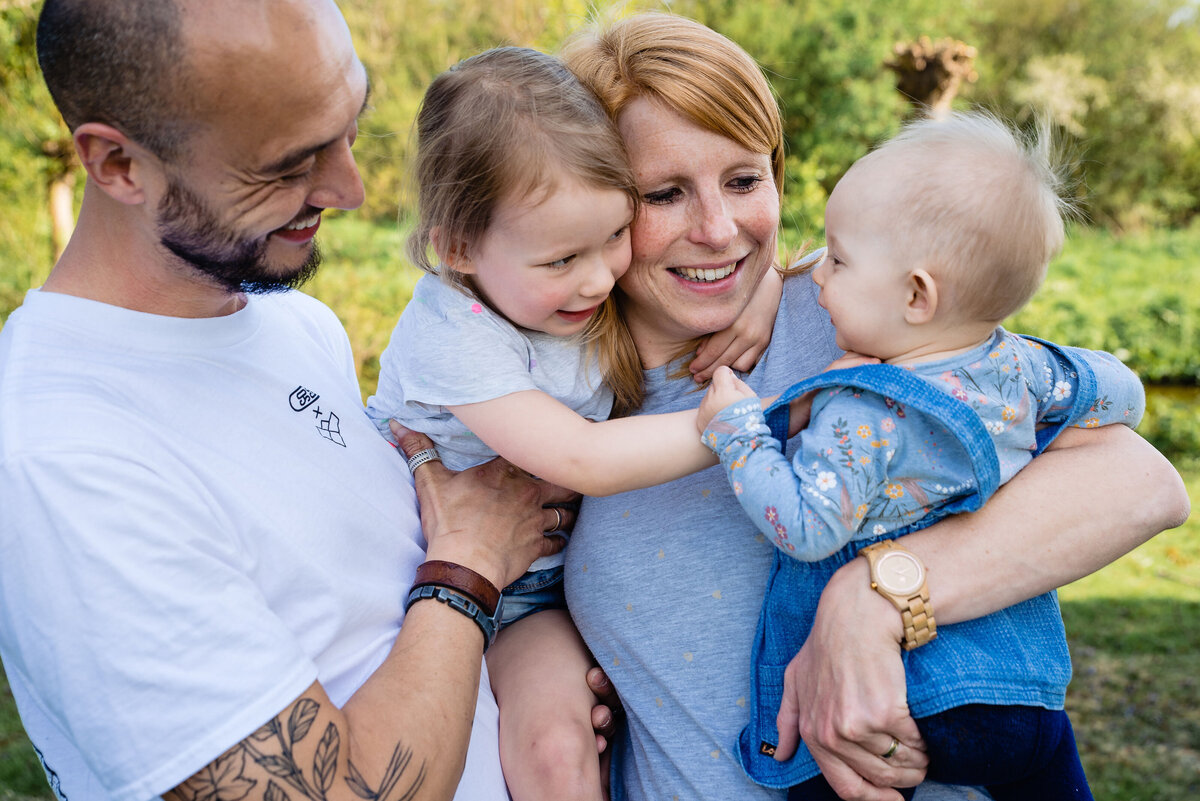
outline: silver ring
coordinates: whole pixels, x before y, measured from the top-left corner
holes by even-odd
[[[897,738],[893,737],[890,746],[885,753],[881,754],[881,758],[887,760],[894,756],[900,743]]]
[[[554,525],[549,531],[558,531],[562,529],[563,519],[561,511],[558,507],[549,507],[556,515],[556,522]]]
[[[441,458],[435,448],[428,448],[422,450],[407,458],[407,462],[410,473],[415,473],[415,469],[421,465],[431,461],[441,461]]]

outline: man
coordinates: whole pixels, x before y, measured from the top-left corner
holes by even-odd
[[[333,0],[47,0],[39,24],[39,61],[88,175],[76,233],[48,279],[9,320],[0,337],[0,652],[26,727],[61,798],[130,801],[158,796],[235,799],[450,798],[486,799],[506,799],[496,748],[496,710],[481,669],[492,585],[503,586],[550,548],[542,534],[560,515],[541,506],[566,497],[499,462],[452,478],[436,464],[421,468],[422,515],[406,468],[363,415],[349,344],[333,313],[309,297],[283,290],[302,281],[320,261],[313,240],[324,209],[358,207],[363,189],[351,151],[368,81]],[[424,576],[427,593],[409,595],[416,575],[438,561],[460,566]],[[403,446],[419,451],[421,437],[408,435]]]

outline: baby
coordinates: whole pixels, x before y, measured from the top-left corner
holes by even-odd
[[[1064,240],[1063,205],[1045,139],[1026,141],[990,115],[971,113],[916,122],[852,167],[834,189],[826,210],[826,250],[812,274],[843,350],[881,362],[827,372],[788,390],[765,414],[757,396],[726,368],[717,373],[697,416],[704,442],[718,454],[743,508],[778,549],[755,645],[752,720],[740,738],[738,753],[751,777],[768,786],[791,787],[789,799],[836,799],[803,745],[791,759],[776,762],[776,714],[782,697],[784,668],[806,639],[823,586],[836,569],[861,554],[871,563],[873,585],[904,614],[908,704],[929,750],[929,777],[954,784],[984,785],[996,799],[1091,799],[1063,705],[1071,669],[1057,600],[1050,593],[978,620],[936,628],[920,560],[890,540],[954,512],[975,510],[1045,447],[1063,426],[1137,425],[1145,405],[1139,379],[1109,354],[1062,347],[1008,333],[998,324],[1032,297]],[[791,464],[781,453],[790,403],[793,420],[811,413]]]

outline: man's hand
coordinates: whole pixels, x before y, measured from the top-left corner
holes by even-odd
[[[438,461],[429,462],[416,468],[414,479],[420,505],[422,527],[427,543],[427,558],[449,561],[469,568],[481,574],[498,587],[505,587],[526,571],[533,560],[560,551],[565,543],[560,537],[545,537],[547,531],[574,526],[575,511],[558,505],[578,499],[575,493],[535,479],[503,459],[496,459],[460,473],[449,471]],[[405,457],[434,446],[425,435],[407,430],[393,422],[392,430]]]
[[[716,414],[728,406],[743,399],[758,398],[757,394],[743,381],[737,377],[729,367],[721,366],[715,369],[712,383],[706,392],[697,412],[697,430],[702,434]]]
[[[785,671],[784,697],[777,719],[780,740],[775,759],[790,759],[802,737],[832,788],[844,799],[852,801],[900,801],[901,795],[891,788],[914,786],[922,781],[927,761],[921,736],[907,709],[905,674],[900,657],[900,614],[871,588],[864,560],[853,560],[834,576],[822,596],[809,638]],[[887,760],[881,756],[889,750],[893,736],[900,744]]]

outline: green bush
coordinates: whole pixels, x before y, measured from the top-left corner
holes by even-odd
[[[1012,330],[1036,335],[1059,342],[1112,352],[1150,384],[1200,385],[1200,276],[1194,266],[1200,258],[1200,225],[1187,230],[1148,232],[1142,235],[1118,237],[1103,231],[1079,229],[1070,234],[1062,255],[1052,264],[1046,281],[1031,303],[1006,323]]]

